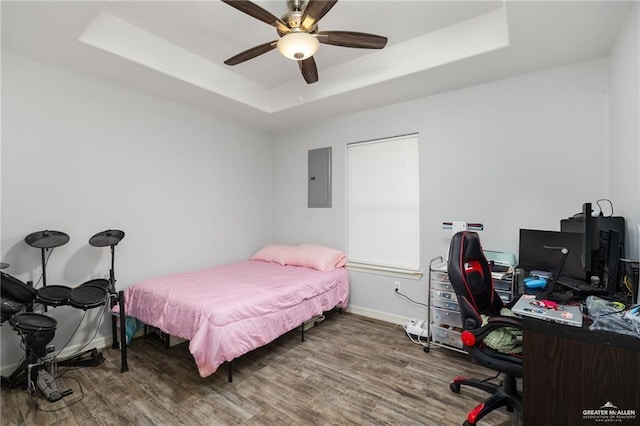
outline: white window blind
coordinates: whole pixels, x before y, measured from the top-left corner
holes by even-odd
[[[348,189],[348,255],[350,263],[409,271],[420,271],[419,174],[419,147],[417,134],[347,145]]]

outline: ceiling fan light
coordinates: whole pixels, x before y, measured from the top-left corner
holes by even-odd
[[[298,61],[306,59],[314,55],[317,51],[319,47],[319,42],[317,38],[310,34],[302,32],[292,32],[283,36],[277,43],[277,48],[282,55],[290,59]]]

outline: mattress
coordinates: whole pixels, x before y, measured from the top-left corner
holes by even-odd
[[[201,377],[206,377],[214,373],[220,365],[268,343],[313,317],[336,307],[346,308],[349,296],[349,276],[344,266],[328,272],[298,266],[283,266],[276,263],[257,261],[246,261],[198,271],[170,275],[141,281],[125,290],[125,311],[128,316],[132,316],[169,334],[189,340],[189,349],[194,358]]]

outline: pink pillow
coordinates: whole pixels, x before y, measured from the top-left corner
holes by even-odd
[[[303,244],[294,248],[288,255],[286,262],[287,265],[308,267],[322,271],[331,271],[345,265],[347,260],[346,255],[341,251],[323,246],[312,244]]]
[[[257,260],[267,262],[277,263],[281,265],[286,265],[287,257],[295,248],[294,246],[272,244],[274,245],[267,245],[261,249],[250,258],[250,260]]]

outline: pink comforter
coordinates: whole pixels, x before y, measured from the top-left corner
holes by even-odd
[[[125,290],[125,313],[145,323],[157,327],[168,334],[190,340],[189,349],[195,360],[199,373],[203,377],[213,374],[224,361],[229,361],[269,342],[300,325],[314,316],[338,306],[346,308],[349,295],[349,275],[345,268],[324,272],[304,267],[288,266],[258,261],[247,261],[194,272],[177,274],[142,281]]]

